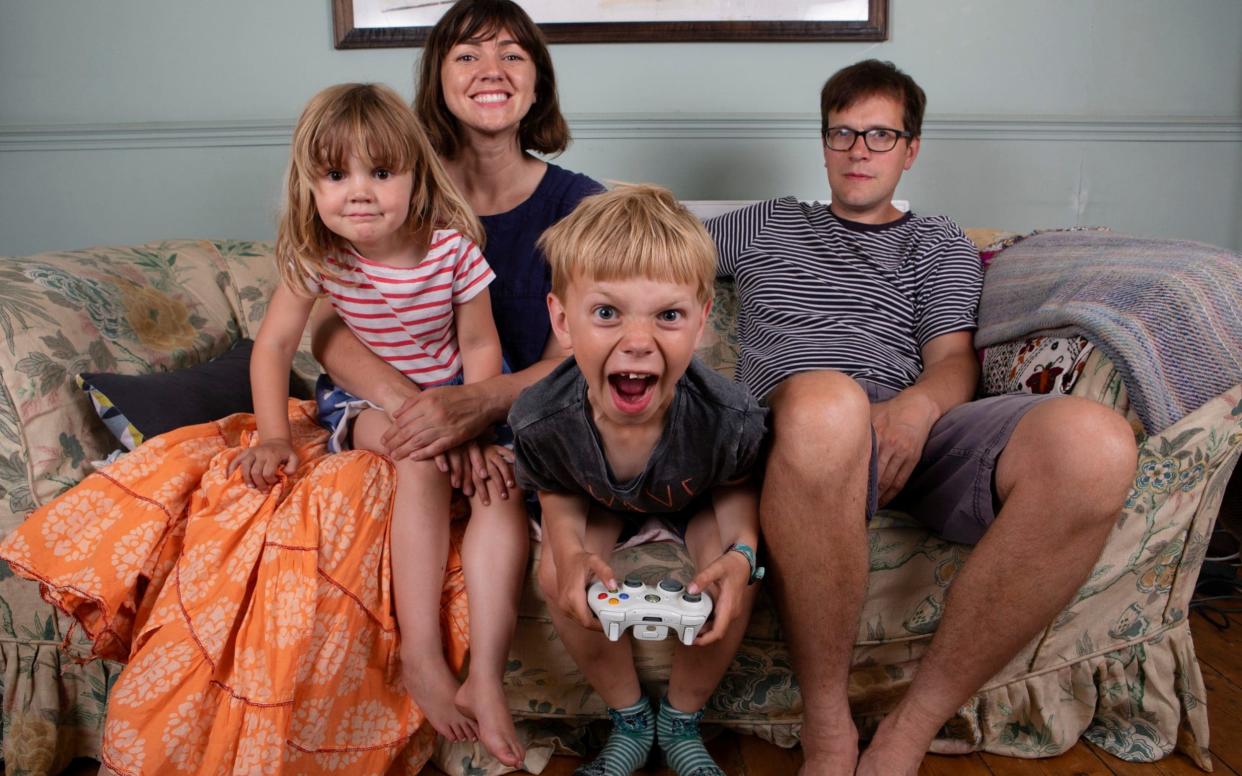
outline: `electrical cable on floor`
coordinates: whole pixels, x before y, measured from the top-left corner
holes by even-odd
[[[1230,627],[1229,614],[1242,614],[1242,578],[1238,577],[1240,541],[1232,533],[1219,526],[1213,532],[1205,559],[1188,608],[1197,612],[1207,621],[1220,630],[1224,630]],[[1215,602],[1232,602],[1234,606],[1222,605]]]

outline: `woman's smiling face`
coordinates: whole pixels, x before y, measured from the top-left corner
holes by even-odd
[[[463,41],[452,47],[441,66],[441,86],[446,106],[465,128],[484,134],[494,135],[517,131],[520,123],[535,102],[536,68],[529,55],[508,30],[502,29],[490,38]]]

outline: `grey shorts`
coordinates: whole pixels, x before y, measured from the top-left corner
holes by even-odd
[[[904,488],[887,507],[908,513],[947,540],[968,544],[976,544],[994,520],[999,507],[994,480],[996,463],[1021,418],[1036,404],[1055,397],[1049,395],[1009,394],[976,400],[957,406],[941,417],[933,427],[920,459]],[[873,403],[892,398],[898,391],[864,380],[857,380]],[[873,512],[877,481],[877,454],[873,437],[869,513]]]

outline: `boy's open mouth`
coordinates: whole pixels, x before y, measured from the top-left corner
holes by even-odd
[[[634,372],[620,372],[608,374],[608,381],[615,406],[624,413],[638,414],[644,411],[653,399],[657,379],[656,375]]]

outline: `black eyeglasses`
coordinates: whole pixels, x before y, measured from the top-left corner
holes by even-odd
[[[848,151],[853,148],[859,136],[863,137],[865,145],[870,151],[880,153],[892,150],[901,138],[913,138],[912,132],[882,127],[876,127],[865,130],[857,130],[844,126],[828,127],[825,136],[825,141],[830,149],[838,151]]]

